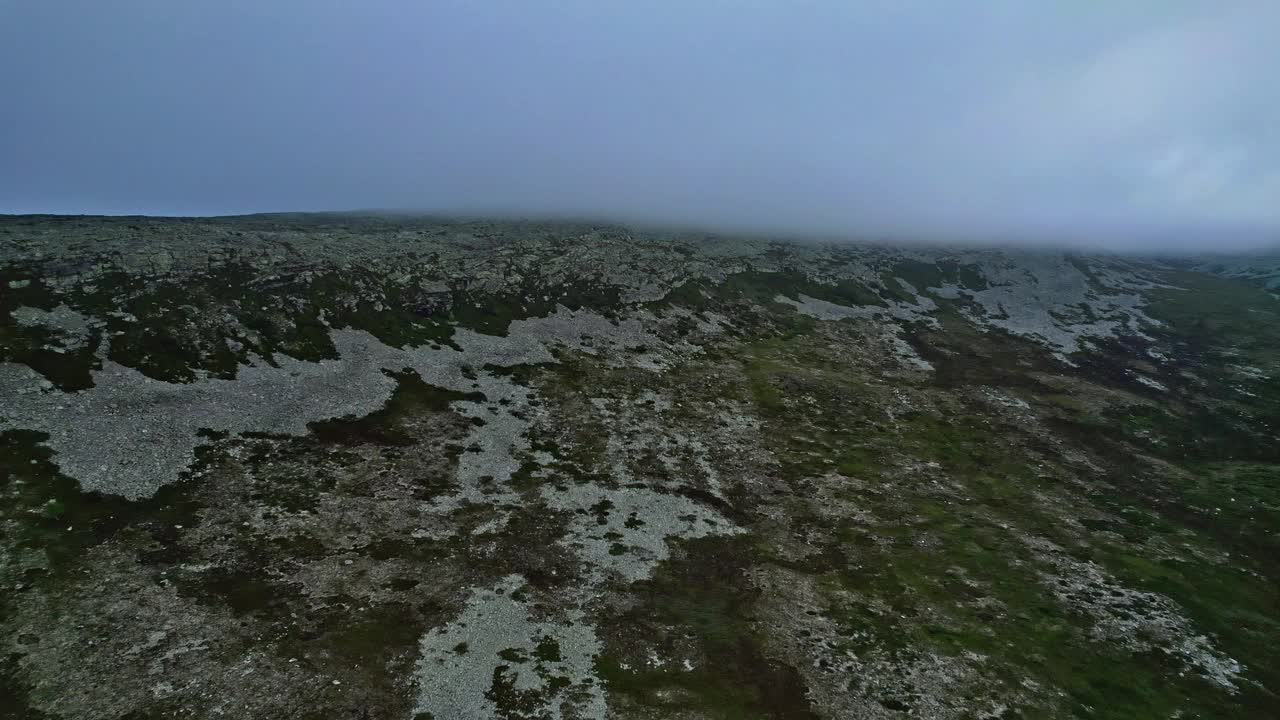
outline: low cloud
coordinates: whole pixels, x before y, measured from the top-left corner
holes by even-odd
[[[1144,0],[1123,3],[792,0],[433,2],[290,0],[269,3],[51,2],[0,4],[0,212],[207,214],[364,208],[594,217],[801,233],[1060,240],[1120,246],[1244,243],[1280,238],[1280,42],[1280,4],[1263,0],[1214,3]]]

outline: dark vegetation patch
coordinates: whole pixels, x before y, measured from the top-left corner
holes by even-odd
[[[1254,361],[1262,365],[1275,364],[1280,348],[1280,310],[1273,294],[1258,286],[1242,280],[1221,278],[1200,273],[1177,272],[1167,274],[1164,280],[1175,287],[1149,290],[1145,293],[1149,301],[1148,314],[1166,324],[1153,330],[1179,346],[1178,357],[1203,358],[1214,357],[1224,360],[1222,353],[1232,350],[1235,363]]]
[[[229,265],[200,276],[179,281],[148,280],[118,272],[107,274],[66,294],[70,305],[106,323],[104,332],[110,336],[109,359],[158,379],[176,382],[191,382],[200,370],[221,378],[234,378],[238,366],[249,362],[251,353],[274,365],[278,353],[305,360],[336,358],[336,351],[320,318],[321,307],[307,298],[301,276],[257,278],[251,266]]]
[[[449,345],[456,325],[492,335],[506,335],[511,320],[549,315],[559,306],[613,313],[621,303],[619,290],[599,280],[585,279],[564,282],[529,275],[519,285],[496,291],[478,291],[461,284],[451,288],[431,275],[429,257],[410,270],[410,279],[391,277],[375,268],[315,269],[265,276],[247,263],[230,263],[199,275],[180,279],[146,278],[114,270],[63,292],[45,285],[31,270],[9,266],[0,276],[6,290],[0,296],[0,359],[27,363],[65,391],[90,387],[97,346],[109,339],[107,358],[159,380],[190,383],[204,373],[221,378],[234,378],[239,367],[256,357],[276,366],[280,355],[310,361],[336,358],[329,328],[354,328],[368,332],[392,347]],[[51,339],[46,329],[22,327],[10,319],[9,310],[23,305],[51,309],[62,302],[100,322],[85,348],[63,355],[43,348]],[[11,291],[6,285],[10,280],[28,284]]]
[[[930,288],[937,288],[947,285],[955,285],[968,290],[983,290],[989,287],[978,266],[950,260],[931,262],[916,260],[900,260],[881,275],[886,294],[904,302],[915,302],[915,298],[893,280],[900,277],[921,293],[927,293]]]
[[[621,303],[621,294],[617,288],[595,279],[581,279],[570,282],[550,282],[531,276],[519,285],[505,289],[501,292],[483,294],[460,290],[454,291],[451,309],[448,316],[456,324],[484,334],[506,336],[511,321],[546,316],[554,313],[559,305],[571,310],[592,309],[612,317]]]
[[[980,329],[960,314],[951,301],[941,301],[941,310],[933,315],[939,325],[935,328],[919,322],[908,326],[907,340],[921,357],[933,365],[932,383],[940,387],[950,389],[981,385],[1027,389],[1034,391],[1048,391],[1032,374],[1036,372],[1060,373],[1063,365],[1042,345],[999,329]]]
[[[296,657],[303,668],[323,677],[343,677],[343,694],[336,707],[318,708],[320,717],[407,717],[413,705],[413,689],[408,682],[416,662],[418,641],[427,629],[445,621],[449,610],[430,601],[381,603],[370,605],[354,598],[330,598],[322,607],[309,609],[309,616],[301,627],[282,638],[276,651],[282,657]]]
[[[0,267],[0,362],[13,362],[26,364],[60,389],[68,392],[92,387],[91,371],[98,364],[95,355],[99,341],[98,336],[91,336],[83,347],[69,352],[58,352],[64,349],[58,333],[46,327],[21,325],[11,316],[11,312],[24,306],[52,311],[61,302],[55,290],[47,285],[32,269],[12,265]]]
[[[635,599],[626,609],[606,619],[600,631],[606,647],[595,665],[612,698],[672,712],[691,710],[716,718],[817,718],[808,704],[805,687],[796,670],[767,656],[762,638],[752,622],[758,591],[750,587],[744,573],[753,561],[751,544],[739,538],[705,538],[680,542],[671,559],[659,565],[652,579],[640,582],[628,589]],[[676,660],[659,669],[649,666],[644,649],[633,644],[636,637],[660,648],[660,655],[687,638],[698,654],[694,669],[686,672]]]
[[[407,369],[398,372],[384,371],[397,381],[397,387],[383,408],[361,418],[339,418],[309,423],[308,430],[321,442],[354,445],[367,443],[403,446],[413,445],[419,441],[405,426],[405,419],[421,412],[444,412],[449,410],[451,403],[465,400],[483,403],[485,397],[480,393],[462,393],[427,384],[414,370]]]
[[[1242,487],[1230,467],[1246,467],[1250,476],[1266,475],[1280,465],[1280,443],[1275,442],[1276,428],[1280,428],[1280,388],[1274,380],[1242,376],[1241,366],[1254,366],[1269,376],[1280,366],[1280,331],[1274,299],[1264,290],[1243,281],[1217,278],[1197,273],[1173,273],[1166,279],[1180,288],[1147,291],[1151,302],[1148,313],[1164,324],[1150,329],[1166,357],[1158,379],[1172,390],[1168,393],[1147,393],[1158,404],[1144,407],[1114,407],[1100,416],[1058,420],[1060,428],[1104,458],[1113,478],[1133,477],[1135,481],[1117,484],[1132,500],[1218,540],[1226,548],[1250,558],[1274,577],[1280,568],[1275,559],[1275,540],[1266,528],[1271,500],[1258,495],[1258,484],[1245,481]],[[1109,345],[1084,370],[1103,382],[1122,385],[1121,370],[1100,371],[1107,362],[1113,369],[1129,366],[1134,355],[1131,348]],[[1157,457],[1184,470],[1175,477],[1163,472],[1153,479],[1140,460],[1142,455]]]
[[[82,491],[76,481],[58,472],[52,460],[52,451],[41,443],[48,435],[33,431],[0,431],[0,490],[5,500],[0,506],[0,518],[6,528],[6,542],[16,549],[29,549],[41,552],[45,558],[45,568],[28,570],[24,576],[26,583],[53,581],[75,568],[87,550],[115,536],[126,528],[136,537],[149,543],[164,544],[176,525],[194,526],[201,504],[190,497],[190,480],[164,487],[151,499],[132,502],[113,495]]]
[[[481,537],[480,543],[464,528],[450,543],[450,547],[467,566],[484,573],[488,577],[496,578],[511,574],[522,575],[530,587],[547,592],[575,587],[582,579],[580,564],[574,555],[559,544],[567,530],[566,517],[539,504],[531,504],[511,509],[510,517],[500,530]]]
[[[20,675],[19,664],[21,656],[15,653],[0,653],[0,720],[50,720],[52,717],[29,706],[31,687]]]
[[[650,304],[655,308],[678,306],[700,312],[712,309],[734,317],[734,326],[726,332],[732,338],[752,341],[771,336],[791,337],[812,332],[817,321],[796,311],[793,307],[777,301],[779,296],[797,300],[804,295],[847,307],[866,306],[886,307],[887,303],[876,288],[861,281],[850,279],[828,282],[813,280],[800,271],[789,270],[780,272],[744,271],[730,275],[719,283],[701,279],[689,281],[671,291],[660,301]]]

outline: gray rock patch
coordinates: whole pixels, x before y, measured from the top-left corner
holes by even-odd
[[[593,628],[581,620],[580,612],[572,609],[562,621],[533,619],[532,608],[512,595],[524,584],[523,578],[512,574],[492,587],[475,591],[462,614],[446,626],[429,631],[421,641],[421,655],[415,673],[418,691],[415,713],[432,713],[432,717],[462,720],[483,720],[500,716],[498,698],[513,695],[524,708],[537,708],[537,718],[604,718],[606,711],[603,689],[594,675],[594,659],[601,647]]]

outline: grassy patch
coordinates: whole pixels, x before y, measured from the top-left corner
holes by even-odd
[[[1128,587],[1165,594],[1186,609],[1198,631],[1213,633],[1224,653],[1264,669],[1250,675],[1272,686],[1273,651],[1260,640],[1274,632],[1264,609],[1274,601],[1264,582],[1238,570],[1204,571],[1215,587],[1197,598],[1191,569],[1149,559],[1144,544],[1156,534],[1176,546],[1189,542],[1213,546],[1213,538],[1189,529],[1183,517],[1149,510],[1154,506],[1129,494],[1143,469],[1117,430],[1118,418],[1096,418],[1096,429],[1063,435],[1063,439],[1090,454],[1102,452],[1119,490],[1102,486],[1088,497],[1045,477],[1043,466],[1059,451],[982,411],[935,393],[921,410],[896,413],[893,424],[874,429],[873,390],[846,368],[843,373],[812,360],[803,346],[757,342],[744,356],[748,390],[766,421],[765,436],[781,465],[782,478],[804,487],[837,481],[823,478],[832,469],[856,481],[834,491],[869,517],[843,519],[814,514],[795,518],[816,550],[803,564],[772,558],[802,572],[819,573],[833,600],[827,611],[842,627],[849,649],[863,656],[877,651],[905,663],[925,652],[958,659],[969,651],[985,655],[984,682],[1014,695],[1024,677],[1066,693],[1054,703],[1072,714],[1111,718],[1167,716],[1181,709],[1207,716],[1263,717],[1270,693],[1254,688],[1235,697],[1211,686],[1163,652],[1137,653],[1089,637],[1095,619],[1058,601],[1039,580],[1038,572],[1049,572],[1022,542],[1021,534],[1046,538],[1099,563]],[[1029,376],[1039,358],[1018,339],[960,334],[942,338],[954,348],[971,339],[986,357],[957,359],[936,378],[940,393],[978,383],[1021,384],[1033,391],[1040,387]],[[1228,490],[1248,499],[1259,532],[1270,524],[1269,465],[1251,465],[1237,478],[1233,469],[1217,466],[1204,477],[1220,476],[1206,493]],[[1085,537],[1041,498],[1048,496],[1078,506],[1081,517],[1102,514],[1113,519]],[[911,708],[911,698],[888,698],[890,707]],[[1239,532],[1244,519],[1231,519],[1230,526]]]

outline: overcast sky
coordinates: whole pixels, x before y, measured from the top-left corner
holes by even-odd
[[[367,208],[575,215],[803,232],[1111,237],[1126,242],[1175,230],[1204,240],[1280,229],[1280,0],[507,0],[109,0],[0,0],[0,212],[203,214]]]

